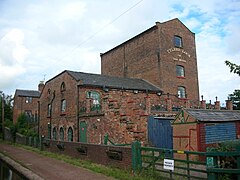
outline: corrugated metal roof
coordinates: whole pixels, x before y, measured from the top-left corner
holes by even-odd
[[[197,119],[197,121],[204,122],[221,122],[236,121],[240,121],[240,111],[236,111],[222,110],[213,110],[195,109],[185,109],[186,112],[191,115]]]
[[[40,97],[40,92],[35,90],[23,90],[17,89],[15,93],[16,96],[31,97]]]
[[[104,87],[121,89],[136,90],[145,90],[157,92],[161,91],[161,89],[146,81],[141,79],[129,78],[125,78],[108,76],[104,75],[96,74],[85,73],[81,72],[67,71],[75,80],[79,81],[81,80],[83,84],[83,85],[87,85]]]

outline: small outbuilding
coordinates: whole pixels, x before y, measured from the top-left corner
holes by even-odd
[[[183,109],[176,117],[172,124],[173,130],[173,149],[179,150],[196,151],[206,151],[208,147],[215,147],[218,143],[226,141],[240,139],[240,111],[218,110],[194,109]]]

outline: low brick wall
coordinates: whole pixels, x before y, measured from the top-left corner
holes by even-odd
[[[16,143],[18,144],[27,145],[27,137],[22,135],[18,133],[16,133]]]
[[[132,165],[132,156],[131,147],[112,146],[93,144],[74,142],[58,142],[60,141],[46,140],[48,141],[44,141],[43,149],[46,151],[67,155],[72,157],[77,158],[84,160],[88,160],[92,162],[108,166],[121,168],[122,169],[131,169]]]

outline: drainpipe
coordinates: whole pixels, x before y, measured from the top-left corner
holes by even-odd
[[[40,131],[40,101],[38,101],[38,137],[40,140],[40,135],[39,137]]]
[[[50,139],[52,139],[52,110],[53,108],[52,103],[53,105],[53,101],[55,98],[55,91],[53,91],[53,96],[50,103],[51,107],[50,114],[50,134],[49,132],[50,136]]]
[[[77,106],[77,142],[81,141],[80,140],[79,135],[79,88],[80,86],[81,85],[77,84],[77,101],[76,99]]]

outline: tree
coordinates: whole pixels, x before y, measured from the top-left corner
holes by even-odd
[[[230,67],[230,72],[232,72],[239,75],[240,77],[240,65],[235,64],[227,60],[226,59],[225,64]]]
[[[236,110],[240,110],[240,90],[236,90],[231,94],[229,94],[228,99],[233,101],[233,109]]]
[[[6,120],[13,121],[13,105],[12,103],[13,99],[11,95],[5,95],[4,100],[4,118],[6,122]],[[2,101],[3,99],[1,95],[0,97],[0,120],[1,118],[0,123],[0,128],[2,128],[2,118],[1,120],[2,116]]]

